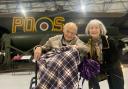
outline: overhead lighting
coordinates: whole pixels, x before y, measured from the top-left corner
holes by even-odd
[[[85,12],[85,4],[83,0],[80,0],[81,7],[81,11],[84,12]]]
[[[22,7],[24,6],[20,5],[20,10],[22,14],[26,17],[26,10]]]
[[[85,12],[85,6],[83,5],[81,5],[81,11],[84,12]]]
[[[26,16],[26,11],[23,9],[21,9],[22,14],[25,16]]]

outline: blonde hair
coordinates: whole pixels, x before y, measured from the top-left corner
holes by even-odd
[[[63,30],[67,30],[65,29],[69,27],[75,29],[76,34],[78,29],[78,28],[76,24],[72,22],[69,22],[65,24],[63,28]]]
[[[107,31],[105,26],[101,21],[97,19],[94,19],[90,21],[89,22],[86,27],[85,30],[85,34],[89,35],[89,31],[91,26],[94,25],[100,26],[99,27],[101,31],[101,35],[106,35]]]

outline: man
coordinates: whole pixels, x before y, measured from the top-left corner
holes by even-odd
[[[63,34],[61,35],[57,35],[53,37],[49,38],[49,40],[42,46],[36,46],[34,52],[34,59],[38,60],[39,69],[39,73],[40,77],[39,78],[40,80],[38,84],[35,89],[77,89],[78,85],[78,67],[77,67],[80,62],[78,52],[75,52],[77,51],[70,49],[72,50],[65,51],[64,52],[65,48],[67,50],[67,46],[72,46],[69,48],[73,47],[77,48],[80,52],[83,52],[83,46],[86,51],[86,48],[83,42],[78,38],[76,34],[77,34],[77,29],[78,29],[76,24],[72,22],[68,22],[70,23],[66,23],[63,28]],[[47,53],[42,56],[41,57],[43,49],[44,50],[51,50]],[[55,48],[61,48],[56,50],[52,50],[50,49],[54,49]],[[49,56],[49,52],[50,52],[50,58]],[[66,46],[66,47],[64,47],[62,46]],[[59,54],[58,52],[59,50]],[[67,55],[68,54],[70,55]],[[45,61],[47,62],[44,62]],[[51,65],[53,66],[50,66]]]
[[[42,46],[39,45],[34,48],[35,49],[34,52],[34,59],[38,60],[38,58],[39,60],[42,53],[42,50],[49,50],[55,48],[59,48],[63,46],[72,45],[74,47],[75,47],[80,51],[84,50],[83,49],[83,46],[87,51],[87,49],[82,41],[78,38],[76,34],[77,34],[77,32],[78,28],[76,24],[72,22],[69,22],[65,24],[63,28],[63,34],[61,35],[57,35],[53,37],[49,38],[49,40]]]

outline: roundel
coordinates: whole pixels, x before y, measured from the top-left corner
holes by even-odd
[[[39,18],[36,22],[36,26],[35,27],[37,28],[34,28],[38,31],[39,30],[44,31],[51,30],[52,32],[53,27],[53,23],[51,19],[47,17],[41,17],[43,18]]]
[[[48,30],[49,26],[49,24],[45,22],[43,22],[40,24],[40,28],[43,32],[44,31]]]

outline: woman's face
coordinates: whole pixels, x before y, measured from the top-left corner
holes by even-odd
[[[96,39],[97,37],[98,39],[101,33],[100,26],[96,24],[94,24],[90,26],[89,30],[89,34],[92,38]]]

